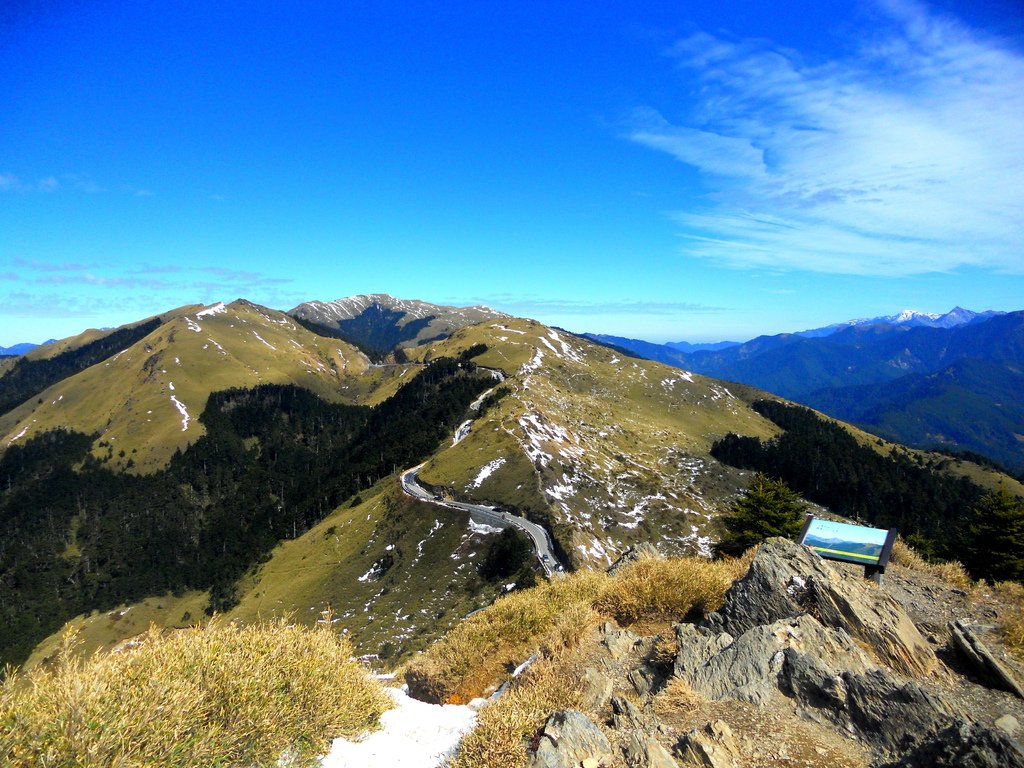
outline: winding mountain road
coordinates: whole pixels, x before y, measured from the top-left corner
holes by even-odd
[[[539,561],[546,575],[550,576],[556,572],[564,572],[564,567],[556,557],[547,531],[542,527],[522,517],[499,511],[491,506],[440,499],[417,483],[417,475],[423,463],[403,472],[400,477],[402,489],[408,496],[440,506],[467,512],[474,522],[485,524],[502,530],[509,527],[515,527],[524,532],[532,541]]]

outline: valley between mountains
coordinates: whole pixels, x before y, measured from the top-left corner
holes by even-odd
[[[635,357],[541,323],[480,308],[445,307],[375,295],[304,305],[284,313],[244,301],[182,307],[115,331],[94,331],[36,349],[4,368],[0,396],[20,399],[0,417],[3,543],[0,554],[5,660],[32,665],[50,657],[64,628],[77,628],[87,650],[112,646],[150,626],[188,626],[216,611],[244,621],[284,616],[313,625],[327,608],[359,651],[386,667],[408,657],[496,597],[559,570],[605,569],[635,544],[653,544],[663,555],[708,555],[722,530],[720,520],[753,473],[714,458],[712,448],[730,433],[767,443],[786,431],[754,404],[774,398],[762,392]],[[967,462],[947,462],[940,471],[932,458],[842,427],[854,445],[942,477],[1023,492],[1015,480]],[[548,545],[508,564],[497,547],[499,531],[513,523]]]

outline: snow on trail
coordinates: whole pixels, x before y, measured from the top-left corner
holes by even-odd
[[[454,755],[459,741],[475,725],[477,713],[467,705],[432,705],[410,698],[403,689],[387,689],[397,706],[381,716],[381,728],[355,743],[339,738],[334,741],[330,753],[321,759],[320,768],[437,768]]]
[[[10,445],[22,437],[26,434],[28,430],[28,426],[24,426],[19,433],[9,440],[8,445]]]

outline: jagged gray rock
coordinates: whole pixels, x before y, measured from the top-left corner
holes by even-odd
[[[679,675],[695,690],[710,699],[735,699],[761,704],[780,690],[780,681],[789,649],[796,652],[807,651],[814,656],[814,667],[831,676],[837,674],[831,670],[867,671],[872,666],[869,659],[846,632],[822,626],[813,616],[804,615],[754,627],[712,655],[702,664],[695,666],[690,658],[683,663],[677,658],[675,669],[680,670]],[[723,643],[728,636],[719,635],[709,639],[698,651],[697,659]],[[688,656],[688,651],[681,648],[680,656]]]
[[[674,750],[684,766],[692,766],[702,768],[739,768],[739,751],[731,730],[725,722],[718,720],[708,723],[701,729],[692,731],[684,735]]]
[[[772,538],[762,544],[746,575],[736,582],[726,594],[723,606],[708,618],[707,627],[736,637],[753,628],[809,612],[827,626],[843,630],[868,645],[880,660],[899,672],[908,675],[925,675],[933,671],[938,663],[934,653],[897,601],[881,589],[857,575],[834,568],[806,547],[782,538]]]
[[[627,736],[622,750],[626,765],[630,768],[678,768],[678,765],[666,748],[648,734],[642,731],[632,731]]]
[[[608,622],[604,622],[599,629],[601,644],[606,647],[613,659],[620,659],[634,650],[641,640],[640,636],[627,630],[617,628]]]
[[[632,768],[676,768],[676,764],[668,750],[657,740],[657,736],[666,732],[653,712],[643,712],[628,700],[620,697],[614,697],[611,701],[613,728],[622,735],[622,749],[626,764]]]
[[[1024,699],[1024,690],[1009,671],[992,653],[976,634],[961,621],[957,620],[948,624],[951,634],[951,640],[955,648],[981,673],[983,677],[992,680],[1001,690],[1005,690],[1014,694],[1018,697]]]
[[[631,547],[610,566],[607,570],[608,575],[614,575],[627,565],[638,560],[646,558],[661,558],[663,557],[653,544],[646,542],[640,542]]]
[[[611,745],[601,730],[584,714],[576,710],[558,710],[550,716],[540,735],[537,749],[530,763],[530,768],[577,768],[586,760],[594,759],[600,762],[610,760],[612,751]]]
[[[957,721],[897,760],[879,768],[1024,768],[1024,754],[1019,743],[1003,732],[980,725]]]
[[[614,681],[604,670],[594,667],[590,667],[582,674],[582,695],[581,706],[588,711],[595,712],[604,708],[611,698],[614,690]]]

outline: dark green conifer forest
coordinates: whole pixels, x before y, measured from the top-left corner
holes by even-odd
[[[1020,571],[1019,563],[1024,562],[1024,537],[1017,536],[1018,527],[1024,525],[1024,503],[1008,495],[1007,504],[988,503],[984,489],[968,479],[937,471],[906,451],[897,448],[886,455],[858,442],[847,430],[806,408],[771,400],[755,401],[753,408],[786,431],[769,441],[729,434],[710,449],[715,458],[736,467],[755,470],[783,480],[802,496],[854,521],[880,528],[894,528],[927,557],[962,561],[974,578],[999,579]],[[1008,512],[997,522],[989,510],[1020,509],[1020,521]],[[1004,532],[996,538],[995,529]]]
[[[424,460],[461,420],[471,402],[494,383],[490,375],[469,362],[443,359],[434,362],[377,408],[331,404],[296,386],[264,385],[248,390],[229,390],[212,394],[201,417],[207,433],[184,452],[175,454],[166,470],[141,476],[111,471],[89,453],[94,436],[64,431],[49,432],[7,450],[0,459],[0,663],[21,663],[39,642],[73,616],[92,609],[103,610],[150,595],[194,589],[211,589],[210,611],[223,611],[233,606],[233,584],[245,571],[268,555],[277,542],[301,535],[345,500],[389,474]]]

